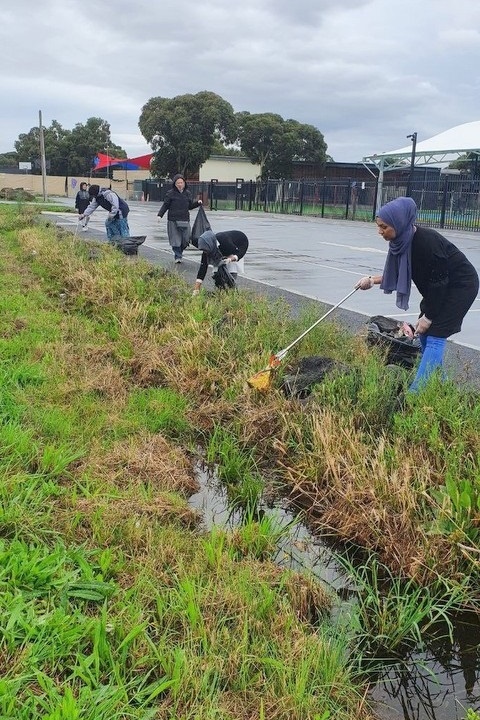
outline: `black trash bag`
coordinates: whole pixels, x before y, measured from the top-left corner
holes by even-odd
[[[412,325],[390,318],[382,316],[372,316],[367,324],[367,343],[372,346],[377,345],[386,350],[385,361],[388,364],[395,364],[407,368],[412,368],[415,364],[418,357],[421,351],[420,341],[417,337],[413,337],[414,329]]]
[[[225,263],[222,263],[216,270],[212,275],[215,285],[219,289],[223,290],[234,289],[236,288],[236,284],[234,279],[230,273]]]
[[[146,240],[146,235],[144,236],[132,236],[128,237],[114,236],[111,240],[112,244],[118,249],[126,255],[138,255],[138,247]]]
[[[202,204],[198,210],[198,212],[192,227],[191,234],[191,242],[195,241],[196,242],[201,235],[207,230],[211,230],[211,226],[206,215],[206,214]]]
[[[310,395],[315,385],[319,384],[324,380],[325,376],[334,373],[343,373],[351,371],[349,367],[330,358],[319,356],[312,356],[303,358],[296,362],[289,365],[285,374],[283,375],[281,388],[287,397],[292,397],[303,399]]]

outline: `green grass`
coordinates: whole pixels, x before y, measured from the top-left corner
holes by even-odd
[[[35,222],[35,216],[13,206],[0,206],[1,259],[0,378],[0,536],[4,541],[6,610],[2,712],[9,717],[222,718],[367,718],[369,712],[353,676],[362,652],[389,651],[420,642],[425,628],[451,609],[446,594],[458,604],[478,601],[479,396],[434,378],[415,398],[405,394],[409,373],[393,374],[384,367],[382,356],[329,322],[320,325],[290,357],[321,353],[344,364],[347,370],[321,382],[305,404],[286,398],[280,390],[281,370],[269,395],[259,396],[246,386],[247,376],[265,365],[269,355],[311,324],[312,308],[293,321],[286,308],[245,292],[194,297],[180,278],[126,258],[102,244],[93,263],[81,242]],[[342,629],[328,621],[332,601],[314,579],[282,571],[271,562],[284,531],[260,507],[265,489],[279,489],[304,508],[313,526],[373,551],[364,568],[355,569],[363,603]],[[214,468],[240,518],[235,530],[203,532],[186,498],[197,490],[193,464],[199,454]],[[14,566],[14,553],[22,557],[21,568]],[[178,320],[171,315],[172,301],[178,309]]]
[[[368,719],[369,713],[353,680],[344,636],[334,634],[328,618],[331,599],[313,581],[279,569],[270,561],[282,529],[255,509],[263,486],[260,467],[265,462],[252,443],[249,417],[262,408],[245,405],[244,380],[231,353],[230,336],[247,362],[256,362],[280,331],[288,336],[289,326],[272,329],[267,305],[252,298],[193,299],[178,280],[140,264],[131,265],[108,247],[100,247],[96,263],[89,263],[82,246],[63,237],[6,206],[0,208],[2,275],[0,446],[0,581],[2,678],[0,682],[0,716],[30,720],[86,718],[93,720],[159,717],[190,720],[263,717],[275,720],[340,717]],[[242,524],[234,531],[201,532],[186,499],[195,489],[193,458],[198,442],[204,442],[233,494],[232,501],[245,507]],[[172,296],[184,307],[179,324],[171,321]]]
[[[353,581],[356,587],[355,600],[352,605],[352,613],[349,619],[356,626],[355,639],[357,650],[361,648],[361,657],[379,656],[384,657],[422,647],[423,635],[442,622],[451,639],[452,629],[451,614],[460,608],[464,594],[462,588],[458,587],[455,591],[439,583],[428,588],[421,587],[410,578],[403,578],[394,574],[373,557],[366,562],[353,564],[341,556],[338,560]]]

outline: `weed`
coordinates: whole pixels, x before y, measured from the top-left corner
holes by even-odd
[[[459,608],[464,600],[464,593],[461,587],[453,589],[438,583],[436,587],[428,588],[419,586],[414,580],[397,576],[372,556],[363,564],[354,565],[343,557],[339,557],[338,561],[346,570],[357,586],[356,598],[352,612],[352,617],[356,626],[354,642],[355,646],[354,655],[359,649],[362,655],[377,655],[397,653],[422,645],[422,634],[440,621],[444,622],[450,635],[452,627],[449,613]]]

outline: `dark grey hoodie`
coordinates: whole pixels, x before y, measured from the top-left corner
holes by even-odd
[[[168,211],[167,219],[170,221],[190,221],[189,210],[193,209],[199,206],[199,202],[193,199],[190,192],[185,184],[185,188],[182,193],[176,188],[175,183],[179,178],[185,179],[182,174],[177,174],[172,178],[173,187],[167,192],[163,203],[157,215],[161,217]]]

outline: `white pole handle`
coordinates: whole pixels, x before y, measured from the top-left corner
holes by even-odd
[[[285,348],[274,355],[278,360],[282,360],[286,353],[306,335],[315,327],[336,309],[346,301],[349,297],[355,293],[359,289],[356,287],[351,291],[343,298],[336,304],[330,308],[327,312],[308,328],[297,338]]]

